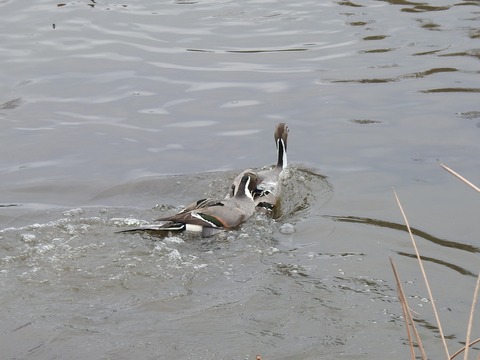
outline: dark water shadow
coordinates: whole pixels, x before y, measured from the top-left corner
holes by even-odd
[[[408,233],[407,225],[376,219],[352,216],[337,216],[325,215],[324,217],[328,218],[334,221],[370,225],[382,228],[402,231]],[[411,227],[412,234],[430,242],[443,247],[456,249],[472,253],[480,253],[480,248],[474,246],[453,241],[445,239],[439,238],[421,230]],[[476,277],[478,275],[462,267],[455,264],[434,258],[422,255],[420,259],[441,265],[453,270],[463,275],[467,275],[469,276]],[[416,258],[416,254],[401,252],[396,252],[400,255],[412,258]]]
[[[16,98],[9,100],[1,104],[0,105],[0,110],[12,110],[18,108],[23,103],[23,99],[21,98]]]
[[[393,77],[381,78],[354,79],[334,80],[333,79],[332,83],[347,83],[370,84],[376,84],[397,82],[398,81],[412,79],[425,78],[425,77],[437,74],[442,73],[458,72],[459,70],[455,68],[446,67],[444,68],[434,68],[423,71],[405,74]],[[436,92],[433,90],[428,90],[431,92]],[[424,90],[423,92],[428,91]],[[474,91],[474,89],[470,91]]]
[[[340,216],[324,215],[324,217],[340,222],[358,223],[363,224],[371,225],[379,227],[403,231],[408,233],[408,230],[406,226],[402,224],[386,221],[377,219],[367,218],[352,216]],[[411,230],[413,234],[438,245],[445,247],[452,248],[469,252],[476,253],[480,253],[480,248],[474,246],[439,238],[429,234],[421,230],[411,227]]]
[[[421,255],[420,258],[424,261],[426,261],[438,264],[449,268],[461,274],[462,275],[466,275],[471,276],[476,278],[477,276],[478,275],[461,267],[457,265],[441,260],[426,256]],[[407,253],[403,252],[397,252],[397,254],[403,256],[411,258],[416,258],[416,254]]]
[[[391,4],[389,5],[406,6],[401,8],[401,12],[411,12],[415,13],[424,12],[431,12],[444,11],[449,9],[457,4],[452,5],[438,6],[434,5],[430,5],[424,2],[420,2],[404,0],[382,0],[385,2]]]

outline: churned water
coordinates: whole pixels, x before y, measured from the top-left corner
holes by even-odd
[[[428,296],[391,187],[396,187],[423,256],[451,354],[463,345],[479,261],[479,195],[440,168],[439,163],[446,163],[478,185],[480,145],[480,4],[477,0],[416,2],[400,1],[148,1],[124,3],[84,0],[65,2],[0,0],[0,283],[0,347],[4,359],[256,359],[361,359],[410,358],[407,337],[388,256],[395,260],[430,359],[445,356]],[[290,129],[288,148],[291,173],[284,184],[281,210],[274,219],[258,213],[238,229],[207,238],[186,234],[158,238],[147,234],[116,232],[144,225],[204,196],[224,197],[235,174],[246,168],[257,168],[275,163],[273,131],[277,122],[286,122]],[[472,338],[480,338],[480,322],[476,316]]]

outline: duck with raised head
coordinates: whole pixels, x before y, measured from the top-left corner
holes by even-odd
[[[289,129],[285,123],[280,123],[275,126],[274,137],[277,153],[277,163],[273,168],[256,173],[258,180],[257,187],[253,193],[256,206],[264,209],[272,210],[275,206],[277,204],[280,193],[280,182],[285,173],[288,164],[287,159],[287,142]],[[253,173],[252,169],[245,170],[236,177],[231,187],[227,198],[235,196],[239,184],[244,173]]]
[[[235,195],[231,198],[220,200],[208,198],[199,200],[189,205],[176,214],[157,219],[157,221],[167,222],[160,225],[151,225],[139,228],[126,230],[121,232],[142,231],[146,231],[159,234],[168,234],[168,232],[190,231],[201,232],[203,236],[210,236],[220,231],[237,227],[251,217],[255,211],[255,203],[252,193],[257,187],[258,178],[254,173],[246,172],[242,176]]]

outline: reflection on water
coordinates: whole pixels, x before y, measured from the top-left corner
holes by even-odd
[[[421,259],[424,261],[429,261],[449,268],[460,273],[460,274],[465,275],[473,276],[475,278],[479,275],[470,271],[461,267],[461,266],[443,261],[439,259],[432,258],[427,256],[421,255]],[[398,252],[398,254],[404,256],[412,258],[417,258],[416,254],[408,253]]]
[[[354,216],[332,216],[326,215],[324,216],[335,221],[370,225],[381,228],[392,229],[402,231],[408,233],[408,229],[405,225],[397,223],[376,219],[356,217]],[[480,248],[470,245],[439,238],[418,229],[410,227],[410,229],[413,235],[423,238],[423,239],[446,248],[450,248],[473,253],[480,253]],[[441,259],[437,259],[426,255],[421,255],[421,259],[425,261],[429,261],[446,267],[459,273],[462,275],[467,275],[475,278],[479,275],[463,267],[464,264],[456,264]],[[416,259],[416,254],[397,251],[397,254]]]
[[[22,101],[22,99],[20,98],[16,98],[7,101],[0,105],[0,110],[11,110],[16,108],[21,105]]]
[[[453,92],[468,93],[478,93],[480,92],[480,88],[469,88],[455,87],[453,88],[438,88],[434,89],[422,90],[422,92],[427,93],[449,93]]]
[[[343,82],[364,83],[366,84],[371,83],[384,83],[393,82],[406,79],[415,78],[421,78],[425,77],[439,73],[448,72],[455,72],[459,70],[452,68],[440,68],[438,69],[431,69],[424,71],[411,74],[407,74],[398,76],[394,78],[376,79],[371,79],[349,80],[337,80],[333,81],[341,83]],[[437,92],[442,89],[434,89],[432,90],[427,90],[433,92]],[[476,91],[476,89],[465,90],[468,91]]]
[[[408,232],[408,230],[406,226],[402,224],[376,219],[366,218],[351,216],[339,216],[323,215],[326,217],[331,219],[335,221],[356,223],[365,224],[371,225],[383,228],[388,228]],[[444,247],[457,249],[469,252],[476,253],[480,252],[480,248],[471,245],[465,244],[460,243],[436,237],[418,229],[411,227],[412,234],[413,234],[433,243]]]

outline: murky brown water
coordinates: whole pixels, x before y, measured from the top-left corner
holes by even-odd
[[[1,304],[0,347],[4,359],[168,359],[254,359],[257,353],[264,359],[407,359],[410,353],[388,256],[395,258],[430,358],[444,357],[427,294],[391,188],[395,186],[414,229],[452,353],[460,347],[465,338],[468,314],[479,263],[479,196],[439,167],[442,161],[479,185],[480,2],[476,1],[418,3],[397,1],[358,2],[278,1],[185,1],[122,3],[79,1],[53,3],[48,1],[22,2],[0,1],[0,121],[0,258]],[[232,178],[242,169],[274,163],[273,126],[281,120],[289,125],[290,183],[286,184],[281,217],[274,220],[259,214],[248,221],[241,229],[207,239],[185,236],[156,239],[144,234],[115,234],[117,230],[139,226],[203,196],[224,196]],[[287,222],[295,226],[294,234],[283,234],[279,229]],[[472,337],[480,337],[478,315]]]

